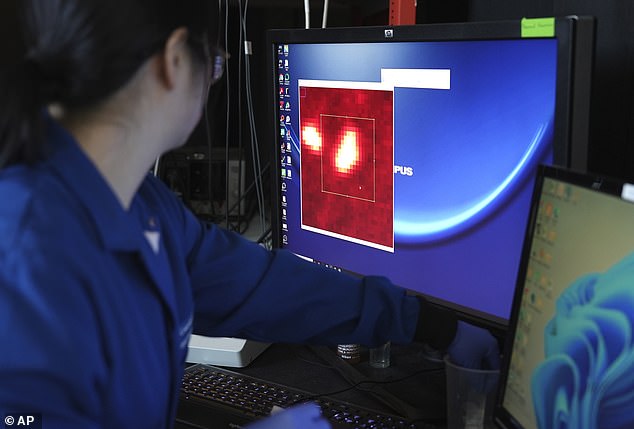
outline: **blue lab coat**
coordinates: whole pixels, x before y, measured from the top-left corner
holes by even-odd
[[[17,411],[43,414],[44,429],[170,428],[174,418],[189,336],[193,332],[211,336],[233,336],[266,341],[333,344],[355,342],[374,344],[388,340],[405,343],[413,338],[419,309],[417,300],[380,277],[357,279],[308,263],[285,251],[268,251],[236,234],[199,222],[161,182],[150,175],[144,180],[128,211],[124,210],[107,183],[68,133],[50,120],[47,141],[50,150],[44,160],[32,166],[16,165],[0,171],[0,392],[0,416]]]

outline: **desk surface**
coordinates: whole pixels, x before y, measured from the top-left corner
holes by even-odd
[[[438,360],[430,359],[425,349],[420,345],[392,345],[391,357],[392,365],[384,369],[371,368],[367,361],[367,350],[363,350],[361,363],[351,365],[336,357],[335,349],[328,347],[316,347],[280,344],[273,344],[246,368],[230,368],[234,371],[241,372],[268,381],[331,397],[367,408],[439,425],[444,425],[446,417],[446,402],[445,375],[443,365]],[[355,388],[349,388],[357,382],[363,382]]]

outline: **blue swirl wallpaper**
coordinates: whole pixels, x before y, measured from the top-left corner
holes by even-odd
[[[280,85],[282,122],[278,142],[284,150],[284,173],[289,170],[291,178],[283,181],[284,247],[298,254],[357,273],[386,275],[397,284],[445,302],[503,320],[509,316],[537,164],[552,162],[557,64],[557,42],[553,39],[378,43],[292,44],[280,50]],[[300,100],[298,90],[298,80],[349,82],[381,82],[381,69],[445,69],[451,72],[450,89],[394,87],[394,167],[394,249],[390,252],[304,229],[301,224]]]
[[[545,339],[544,361],[533,371],[531,391],[538,425],[540,429],[562,428],[596,429],[600,428],[621,429],[634,428],[634,340],[633,336],[634,316],[634,254],[630,254],[604,273],[589,274],[577,280],[564,291],[556,302],[556,314],[547,325],[544,333]]]

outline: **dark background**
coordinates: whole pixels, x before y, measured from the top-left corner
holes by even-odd
[[[634,2],[626,0],[417,0],[417,24],[432,23],[499,20],[549,16],[590,15],[596,18],[596,48],[594,73],[592,82],[589,158],[588,169],[594,172],[634,180],[634,149],[632,143],[634,135],[634,26]],[[254,46],[251,58],[251,80],[257,136],[263,166],[271,158],[273,137],[267,125],[273,114],[268,98],[271,89],[266,61],[266,30],[273,28],[304,28],[303,0],[252,0],[248,3],[247,22],[247,36]],[[209,116],[212,132],[212,145],[223,147],[227,142],[231,146],[242,146],[246,157],[250,160],[250,133],[244,110],[244,96],[237,93],[238,81],[244,93],[244,75],[238,80],[238,49],[239,1],[229,1],[227,50],[233,55],[230,61],[230,92],[229,127],[226,126],[226,87],[223,82],[213,89],[210,100]],[[348,26],[387,25],[389,20],[389,1],[345,0],[330,0],[328,26]],[[311,0],[311,27],[321,27],[323,1]],[[205,144],[205,134],[199,129],[192,137],[191,144]],[[247,162],[247,182],[252,180],[251,162]],[[225,10],[221,10],[217,19],[226,20]]]
[[[589,159],[589,169],[596,172],[634,180],[634,44],[634,3],[630,0],[417,0],[417,23],[484,21],[578,14],[596,16],[597,30],[595,64],[592,86]],[[220,159],[226,154],[225,145],[242,149],[246,158],[246,189],[252,180],[250,149],[250,135],[244,100],[244,71],[238,80],[238,68],[245,69],[239,60],[239,11],[246,1],[230,0],[218,2],[210,0],[213,10],[220,3],[229,5],[228,24],[228,49],[232,55],[230,61],[230,91],[222,82],[215,87],[210,95],[208,116],[210,141]],[[249,0],[248,4],[247,23],[247,34],[253,45],[251,60],[251,82],[255,124],[263,168],[273,152],[272,139],[267,126],[272,114],[268,101],[269,82],[266,61],[266,30],[270,28],[304,28],[303,0]],[[330,0],[328,26],[388,25],[389,0]],[[311,0],[311,27],[319,27],[321,23],[323,0]],[[207,146],[207,130],[200,125],[190,139],[188,146]],[[1,28],[0,35],[10,41],[15,29]],[[216,19],[226,20],[224,11],[213,11]],[[228,115],[229,123],[227,127],[227,92],[231,95]],[[223,177],[223,172],[211,172],[210,177]],[[0,13],[5,13],[7,5],[0,1]]]
[[[484,21],[549,16],[578,15],[593,15],[597,22],[596,58],[592,88],[590,132],[589,169],[595,172],[634,179],[634,151],[632,144],[634,121],[634,1],[624,0],[417,0],[417,23]],[[302,28],[304,24],[303,2],[299,0],[252,0],[248,2],[247,25],[247,36],[254,46],[251,61],[251,78],[257,132],[261,153],[265,158],[272,150],[271,141],[266,124],[271,114],[267,105],[269,86],[266,59],[266,30],[270,28]],[[347,0],[330,0],[328,26],[384,25],[388,23],[389,1]],[[239,116],[232,115],[229,141],[231,145],[237,145],[239,129],[243,140],[248,134],[245,120],[240,127],[235,122]],[[311,0],[311,27],[321,27],[323,1]],[[238,0],[233,0],[229,8],[229,34],[233,33],[238,23]],[[221,105],[210,117],[215,122],[225,114],[225,106]],[[215,139],[224,145],[225,135],[224,130],[216,129]],[[235,63],[235,49],[230,39],[228,49],[234,56],[230,61]],[[225,88],[217,88],[215,92],[222,92]],[[232,96],[235,104],[238,96]]]

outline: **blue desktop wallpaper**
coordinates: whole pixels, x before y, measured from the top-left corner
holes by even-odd
[[[288,110],[279,112],[291,118],[280,126],[279,145],[289,150],[291,179],[283,180],[285,249],[356,273],[385,275],[399,285],[451,304],[504,320],[509,316],[537,164],[552,162],[557,62],[557,43],[555,39],[519,39],[515,40],[379,43],[365,44],[290,44],[286,54],[281,46],[279,58],[284,60],[280,73],[287,81],[279,85],[287,90]],[[430,69],[450,69],[451,89],[394,88],[394,165],[411,168],[411,175],[394,173],[394,221],[395,247],[392,253],[301,229],[298,79],[368,82],[381,82],[381,68]]]
[[[564,428],[634,428],[634,353],[632,328],[634,319],[634,291],[631,284],[634,274],[634,254],[629,254],[625,258],[603,273],[592,273],[580,278],[569,286],[556,301],[556,313],[547,325],[544,334],[545,345],[544,360],[533,372],[531,390],[539,429]]]

